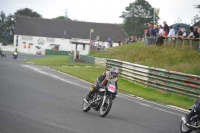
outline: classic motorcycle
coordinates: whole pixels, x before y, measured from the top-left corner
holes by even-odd
[[[188,123],[186,123],[185,118],[185,116],[184,116],[181,118],[182,120],[180,127],[181,133],[192,133],[190,132],[194,131],[198,133],[200,133],[200,114],[196,114],[196,115],[190,118],[190,122]],[[191,106],[189,110],[191,111],[192,110],[196,107],[195,106],[194,104],[193,106]]]
[[[115,97],[115,92],[117,91],[116,89],[115,82],[108,81],[106,86],[104,87],[100,87],[98,91],[92,95],[90,99],[89,100],[88,102],[85,98],[83,101],[83,111],[86,112],[88,112],[92,107],[95,111],[99,111],[99,116],[101,117],[105,117],[109,112],[112,106],[112,101]]]
[[[16,59],[18,55],[18,53],[14,52],[13,55],[13,59]]]

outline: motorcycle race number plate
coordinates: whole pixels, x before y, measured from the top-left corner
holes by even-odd
[[[113,85],[109,85],[108,88],[109,91],[113,93],[116,91],[116,87]]]

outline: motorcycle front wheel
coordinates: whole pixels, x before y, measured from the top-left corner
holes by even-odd
[[[186,126],[183,122],[182,120],[180,127],[181,133],[191,133],[193,131],[191,129]]]
[[[88,103],[85,102],[85,100],[83,100],[83,104],[82,107],[84,112],[88,112],[91,108]]]
[[[101,105],[100,109],[99,110],[99,116],[101,117],[105,117],[109,112],[112,106],[112,99],[109,97],[108,96],[104,103],[104,105]]]

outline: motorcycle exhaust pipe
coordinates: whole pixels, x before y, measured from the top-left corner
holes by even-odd
[[[90,103],[89,104],[85,98],[84,100],[88,105],[89,106],[93,103],[97,101],[102,100],[100,99],[102,98],[98,99]]]
[[[197,129],[200,128],[200,124],[199,126],[195,126],[188,123],[186,123],[187,126],[192,127]]]
[[[183,123],[187,126],[192,127],[197,129],[200,128],[200,124],[199,126],[195,126],[188,123],[186,123],[186,121],[184,117],[182,117],[182,119]]]

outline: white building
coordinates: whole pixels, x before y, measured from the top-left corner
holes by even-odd
[[[37,18],[29,17],[17,17],[16,22],[14,38],[14,47],[17,47],[19,52],[26,53],[35,54],[40,51],[44,51],[47,49],[52,49],[60,51],[71,51],[76,50],[76,45],[71,43],[72,41],[82,43],[77,45],[77,49],[81,55],[88,55],[90,48],[89,42],[90,44],[90,36],[91,40],[95,40],[98,36],[100,45],[107,47],[108,41],[109,36],[113,41],[113,46],[118,46],[118,38],[122,41],[128,36],[119,25],[113,24],[98,23],[84,22],[64,20],[50,19]]]

